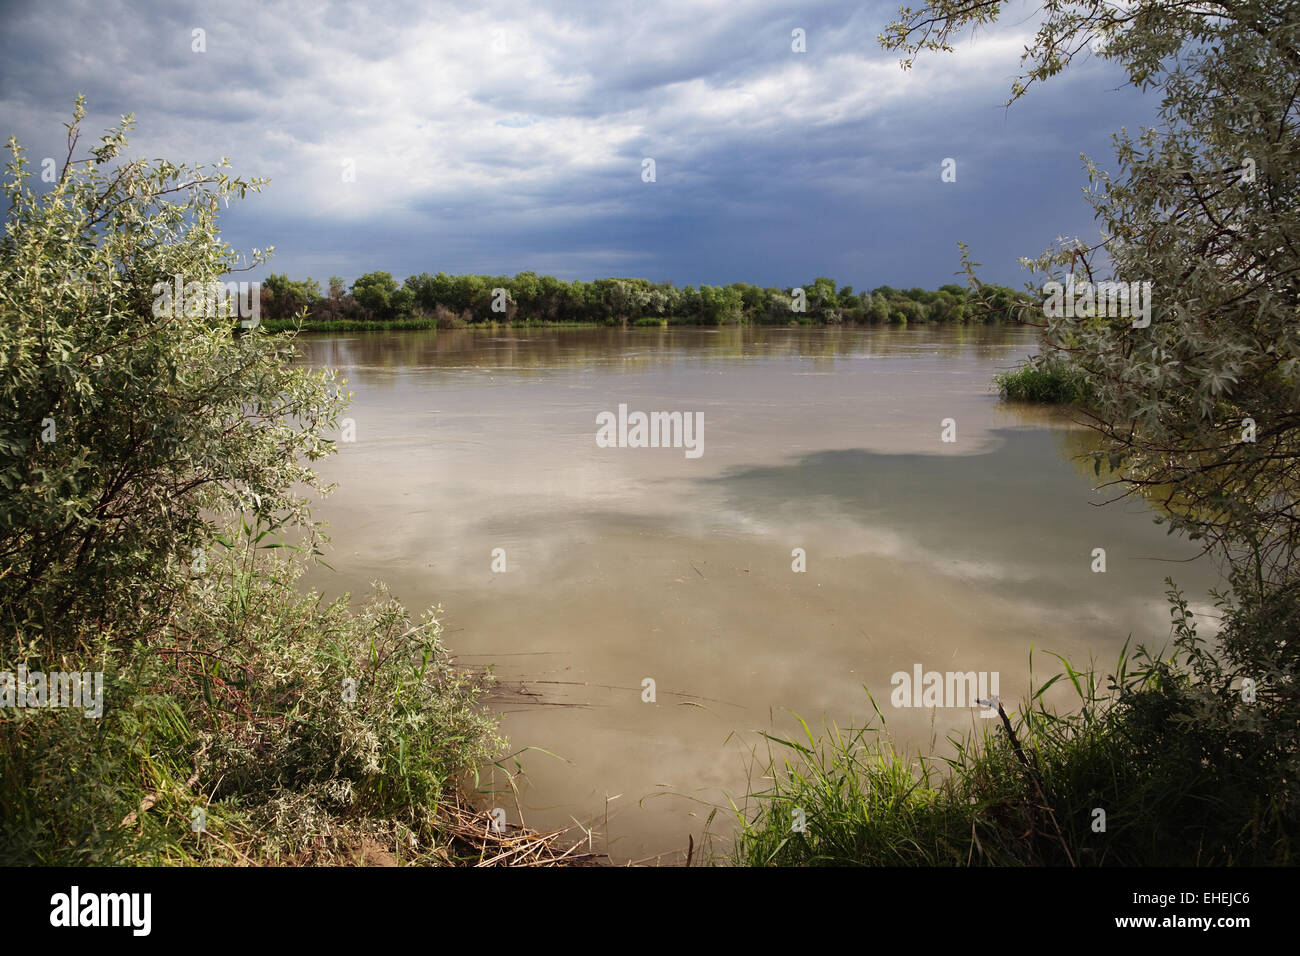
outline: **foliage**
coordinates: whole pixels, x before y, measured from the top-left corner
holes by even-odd
[[[398,311],[395,297],[399,289],[398,285],[390,273],[377,271],[363,275],[354,282],[351,292],[357,304],[370,317],[382,320],[393,317]]]
[[[996,375],[994,381],[1002,397],[1009,400],[1049,404],[1083,405],[1090,401],[1091,390],[1088,379],[1081,371],[1056,355],[1042,356],[1036,355],[1016,368]]]
[[[43,195],[32,192],[22,149],[13,141],[5,188],[10,202],[0,258],[0,670],[103,672],[103,715],[86,717],[83,708],[0,707],[0,862],[41,864],[326,861],[369,840],[411,859],[447,859],[437,816],[441,800],[500,745],[492,722],[478,707],[482,683],[450,666],[434,616],[415,623],[382,589],[357,612],[294,588],[299,565],[273,560],[276,553],[318,554],[308,495],[325,493],[309,464],[334,450],[330,434],[347,402],[333,374],[297,365],[292,338],[239,327],[229,299],[205,292],[240,262],[216,230],[218,208],[264,181],[231,179],[220,169],[123,160],[129,116],[82,159],[74,159],[83,107],[79,98],[68,132],[68,155],[59,181]],[[278,307],[298,309],[320,289],[278,276],[263,290]],[[208,810],[206,833],[192,830],[193,809]],[[163,304],[177,280],[184,298]]]
[[[209,546],[219,516],[248,511],[312,531],[306,494],[318,485],[310,464],[333,448],[322,433],[335,425],[342,405],[332,373],[294,366],[292,342],[256,331],[240,335],[226,301],[214,307],[157,309],[156,284],[215,282],[237,265],[237,256],[219,239],[215,214],[231,198],[262,187],[263,181],[230,179],[221,168],[114,160],[126,146],[127,116],[85,158],[73,159],[84,109],[79,98],[68,132],[68,155],[59,182],[41,196],[31,191],[24,152],[12,138],[5,188],[10,203],[0,252],[0,625],[9,640],[40,641],[47,652],[71,650],[78,622],[93,622],[101,632],[135,626],[164,611],[187,585],[193,555]]]
[[[744,865],[940,865],[1185,866],[1294,864],[1300,819],[1295,793],[1300,760],[1294,729],[1300,716],[1296,651],[1276,638],[1300,625],[1300,603],[1294,591],[1271,602],[1267,611],[1225,607],[1232,646],[1257,649],[1226,668],[1203,648],[1185,599],[1170,585],[1173,649],[1167,657],[1139,646],[1131,659],[1123,652],[1103,690],[1094,672],[1070,666],[1035,687],[1023,713],[1009,716],[1015,739],[996,723],[972,735],[950,738],[954,755],[943,759],[898,753],[881,725],[843,731],[835,727],[819,740],[803,722],[804,740],[771,737],[767,757],[757,769],[770,785],[750,795],[752,803],[734,807],[741,828],[733,860]],[[1046,703],[1046,692],[1057,683],[1073,688],[1079,706],[1064,715]],[[1264,680],[1254,703],[1244,701],[1240,678],[1248,674]],[[793,809],[803,810],[806,832],[793,830]],[[1105,828],[1098,829],[1097,808],[1105,811]]]
[[[525,271],[513,276],[459,276],[419,274],[410,276],[399,286],[388,272],[371,272],[357,279],[349,296],[341,293],[341,279],[328,297],[307,297],[304,328],[335,322],[411,322],[432,319],[441,329],[494,322],[617,325],[703,324],[712,325],[741,323],[790,325],[905,322],[987,322],[1017,319],[1028,297],[1004,287],[984,286],[979,308],[971,307],[967,291],[951,283],[936,291],[882,287],[872,292],[854,293],[851,285],[836,290],[835,280],[822,276],[804,287],[804,311],[795,311],[795,288],[764,288],[739,281],[725,286],[678,287],[636,278],[616,278],[569,282]],[[273,329],[287,327],[289,317],[297,314],[299,298],[295,291],[293,313],[268,304]],[[504,289],[504,311],[493,310],[495,289]],[[298,290],[318,285],[310,279],[292,286]]]
[[[262,284],[261,289],[262,315],[269,319],[288,319],[301,312],[310,304],[320,298],[319,283],[312,279],[301,281],[293,281],[286,275],[270,274]]]
[[[1044,5],[1043,24],[1024,57],[1030,68],[1012,90],[1015,99],[1033,82],[1054,76],[1095,39],[1099,55],[1122,65],[1133,85],[1161,91],[1160,127],[1115,136],[1118,170],[1112,174],[1088,160],[1088,198],[1105,230],[1097,245],[1066,239],[1027,266],[1044,276],[1044,283],[1150,282],[1153,301],[1149,326],[1136,325],[1129,316],[1044,310],[1043,351],[1064,354],[1092,383],[1091,422],[1104,438],[1095,466],[1118,471],[1124,491],[1154,497],[1177,528],[1275,583],[1294,580],[1300,521],[1300,251],[1293,240],[1300,228],[1300,23],[1290,0],[1251,0],[1197,4],[1144,0],[1122,7],[1096,0],[1062,0]],[[886,34],[886,45],[908,52],[945,47],[952,33],[970,23],[991,22],[999,5],[965,0],[936,0],[920,10],[905,11]]]
[[[267,530],[245,527],[156,630],[99,647],[93,664],[106,672],[104,716],[86,720],[79,711],[0,709],[0,863],[76,865],[332,861],[372,840],[409,859],[447,858],[437,815],[443,795],[500,748],[493,721],[477,706],[484,684],[450,665],[433,609],[415,623],[381,586],[359,610],[350,611],[346,596],[330,603],[294,588],[301,564],[271,557],[260,542]],[[194,807],[206,813],[204,834],[192,831]],[[6,653],[2,666],[13,671],[18,661]]]

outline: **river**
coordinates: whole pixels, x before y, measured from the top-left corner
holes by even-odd
[[[1090,434],[1056,411],[1000,403],[989,382],[1035,349],[1032,329],[928,326],[916,328],[796,329],[777,328],[517,329],[312,335],[299,338],[305,362],[341,369],[351,385],[356,437],[320,468],[340,488],[317,508],[334,539],[329,564],[305,579],[326,594],[362,594],[383,579],[413,612],[441,603],[447,643],[464,666],[491,667],[502,680],[491,699],[520,762],[519,795],[498,798],[510,819],[543,828],[582,824],[615,861],[682,862],[690,835],[698,848],[711,807],[723,807],[711,827],[720,854],[731,831],[728,798],[741,802],[765,745],[758,732],[790,733],[796,713],[813,725],[863,723],[871,716],[870,691],[900,747],[923,748],[981,724],[978,707],[894,708],[892,674],[922,670],[997,673],[999,697],[1014,704],[1029,687],[1030,648],[1039,681],[1061,669],[1048,650],[1108,672],[1127,636],[1160,647],[1169,636],[1163,579],[1172,574],[1202,609],[1218,576],[1187,542],[1167,536],[1141,501],[1098,505],[1110,496],[1077,457],[1089,447]],[[616,416],[680,411],[703,428],[691,447],[601,447],[597,416]],[[503,788],[507,774],[489,767],[483,783]]]

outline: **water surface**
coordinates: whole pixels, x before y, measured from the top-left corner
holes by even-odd
[[[901,744],[924,745],[979,722],[974,709],[891,709],[891,675],[900,670],[997,671],[1005,701],[1026,693],[1030,646],[1040,678],[1056,672],[1045,650],[1109,666],[1127,636],[1159,645],[1169,634],[1163,579],[1173,574],[1198,603],[1217,579],[1189,544],[1167,536],[1138,501],[1103,506],[1090,468],[1073,459],[1089,445],[1089,434],[1054,412],[999,403],[989,380],[1034,350],[1032,329],[928,327],[912,329],[582,329],[377,333],[302,337],[305,361],[342,369],[353,391],[356,438],[321,468],[340,489],[319,508],[334,538],[333,571],[313,571],[307,582],[329,594],[366,592],[372,580],[385,580],[410,609],[441,603],[448,643],[465,665],[492,666],[503,681],[494,699],[513,749],[524,752],[520,807],[530,826],[591,825],[614,859],[678,861],[691,833],[698,844],[708,810],[744,793],[755,731],[789,732],[791,715],[861,724],[870,713],[869,689]],[[681,448],[598,448],[597,416],[623,404],[631,410],[703,412],[703,456],[690,459]],[[1106,573],[1092,572],[1094,547],[1106,549]],[[943,419],[955,421],[956,442],[941,441]],[[642,702],[645,678],[656,683],[656,702]],[[504,550],[506,572],[492,571],[494,548]],[[806,572],[792,571],[796,547],[806,554]]]

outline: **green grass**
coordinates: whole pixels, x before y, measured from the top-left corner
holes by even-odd
[[[261,321],[260,326],[268,332],[273,333],[298,330],[302,333],[329,333],[363,331],[409,330],[436,330],[436,320],[424,318],[407,318],[387,321],[343,320],[325,320],[300,323],[296,320],[285,320],[267,319]]]
[[[102,642],[79,669],[105,671],[104,715],[94,720],[70,710],[0,710],[0,864],[33,865],[283,864],[354,862],[359,850],[378,845],[400,862],[446,863],[461,852],[447,831],[443,805],[459,803],[460,785],[501,748],[495,722],[480,706],[482,681],[450,665],[437,618],[430,613],[415,621],[382,588],[357,608],[296,589],[300,567],[248,532],[195,583],[164,627],[126,642]],[[205,812],[206,832],[193,832],[194,809]]]
[[[1044,404],[1087,404],[1091,397],[1091,390],[1083,373],[1073,368],[1064,360],[1058,357],[1034,356],[1019,367],[996,375],[994,381],[1003,399]]]
[[[1104,691],[1092,671],[1077,671],[1061,658],[1065,670],[1038,686],[1020,713],[1009,713],[1010,734],[999,718],[987,721],[982,731],[951,739],[954,755],[946,758],[900,753],[892,746],[879,708],[865,729],[830,728],[817,737],[803,720],[801,738],[768,737],[768,751],[750,775],[768,782],[733,810],[741,828],[731,860],[740,865],[984,866],[989,865],[1138,866],[1283,865],[1294,863],[1300,824],[1294,785],[1296,703],[1282,696],[1248,705],[1223,672],[1200,651],[1189,610],[1171,586],[1178,657],[1155,658],[1140,647],[1132,662],[1123,653]],[[1063,681],[1074,689],[1079,706],[1061,714],[1045,705],[1044,691]],[[1283,616],[1292,627],[1300,616],[1294,595]],[[807,831],[795,832],[794,810],[802,810]],[[1105,831],[1098,830],[1098,810],[1105,811]]]

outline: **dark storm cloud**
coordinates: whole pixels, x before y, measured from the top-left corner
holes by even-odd
[[[1081,64],[1010,109],[1001,108],[1031,23],[1014,13],[951,56],[923,56],[908,74],[874,40],[894,11],[895,3],[626,3],[269,5],[241,3],[21,3],[8,6],[0,33],[0,117],[33,159],[63,156],[63,129],[77,92],[89,97],[83,146],[124,112],[136,114],[133,153],[195,163],[230,156],[239,174],[271,176],[272,188],[228,211],[225,237],[238,248],[276,246],[275,272],[351,279],[369,270],[510,273],[526,269],[574,277],[637,275],[692,284],[738,281],[787,286],[823,273],[858,287],[936,285],[953,280],[959,239],[970,243],[987,279],[1022,284],[1016,256],[1038,254],[1059,234],[1097,235],[1084,201],[1079,152],[1109,160],[1111,131],[1150,122],[1153,104],[1127,91],[1106,64]],[[946,156],[958,160],[957,183],[940,183],[940,164]],[[789,37],[796,26],[807,31],[807,54],[792,53]],[[655,159],[657,182],[641,182],[644,157]],[[192,51],[194,29],[205,30],[206,52]],[[345,184],[340,172],[350,161],[357,181]]]

